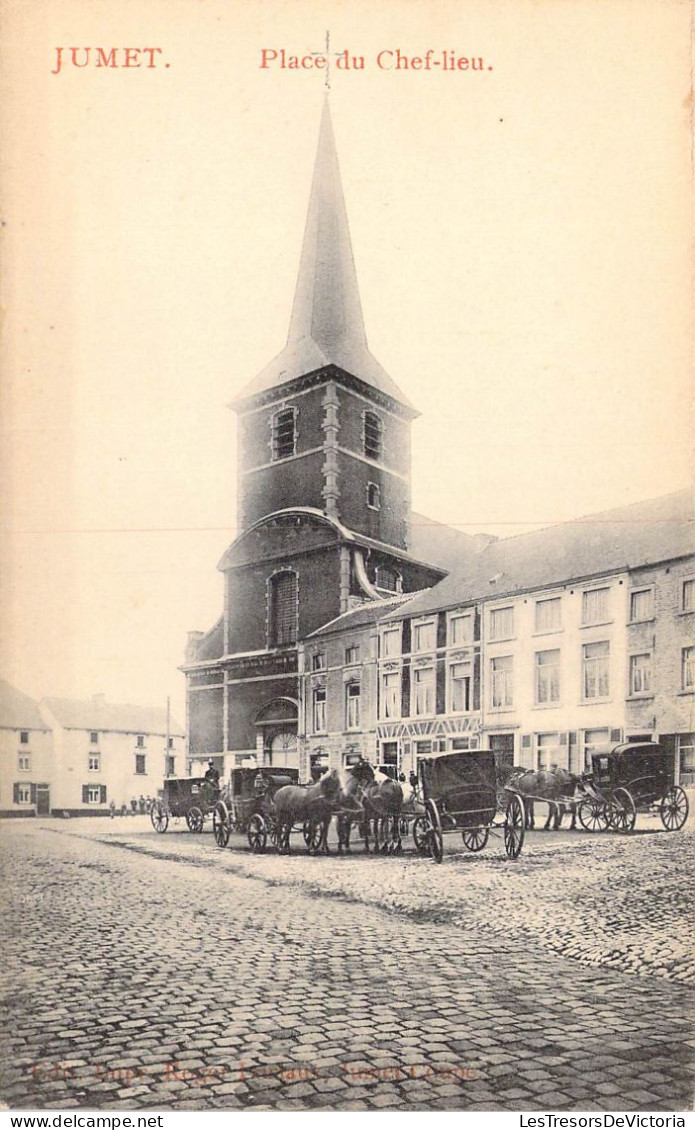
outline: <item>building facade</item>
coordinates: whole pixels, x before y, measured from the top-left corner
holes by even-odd
[[[5,682],[0,680],[0,816],[47,815],[50,811],[53,762],[52,755],[52,734],[41,714],[37,703]]]

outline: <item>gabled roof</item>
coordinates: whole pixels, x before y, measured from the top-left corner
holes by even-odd
[[[332,620],[306,637],[308,641],[338,631],[349,631],[375,623],[382,618],[388,618],[390,613],[419,594],[408,593],[398,594],[378,600],[368,600],[357,607],[342,614]]]
[[[67,729],[77,729],[104,732],[108,731],[125,733],[165,735],[167,731],[166,718],[166,710],[129,704],[116,704],[106,702],[103,696],[95,696],[90,700],[78,700],[59,698],[44,698],[41,704],[46,707],[60,725]],[[170,719],[169,732],[170,736],[183,736],[184,730],[175,720]]]
[[[341,181],[327,97],[324,105],[295,294],[286,347],[236,397],[235,404],[332,364],[415,412],[404,395],[368,349]]]
[[[18,690],[5,681],[0,679],[0,728],[23,730],[36,730],[47,731],[49,728],[42,718],[36,701]]]
[[[494,542],[453,570],[443,581],[397,609],[396,618],[403,618],[474,601],[499,597],[676,559],[695,553],[695,496],[690,488],[666,496],[587,516],[565,523]]]

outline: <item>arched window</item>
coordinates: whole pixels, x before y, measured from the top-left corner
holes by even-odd
[[[379,510],[380,508],[380,490],[378,485],[370,482],[367,488],[367,503],[369,508]]]
[[[295,644],[297,640],[297,615],[298,609],[297,592],[297,575],[293,572],[288,571],[274,575],[269,581],[269,646],[279,646]]]
[[[377,415],[371,412],[364,412],[364,453],[366,457],[376,460],[380,459],[382,446],[382,426],[381,421]]]
[[[272,426],[272,455],[275,460],[289,457],[296,453],[296,413],[294,408],[288,408],[277,412],[273,417]]]

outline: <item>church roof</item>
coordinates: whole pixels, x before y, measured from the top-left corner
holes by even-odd
[[[295,294],[286,347],[240,392],[235,404],[332,364],[415,412],[405,396],[368,349],[339,168],[327,97],[324,105]]]
[[[695,497],[691,488],[671,494],[583,517],[568,522],[493,542],[477,555],[464,561],[443,580],[396,610],[395,618],[404,618],[483,599],[488,600],[625,570],[634,570],[695,553]]]
[[[48,727],[41,717],[37,703],[33,699],[16,689],[4,680],[0,680],[0,728],[5,729],[30,730],[38,730],[47,731]]]

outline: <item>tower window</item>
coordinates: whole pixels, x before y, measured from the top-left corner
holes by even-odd
[[[282,459],[294,455],[296,450],[296,420],[294,407],[277,412],[273,417],[272,430],[272,447],[273,459]]]
[[[283,572],[271,577],[269,588],[269,646],[279,646],[295,644],[297,639],[297,575],[293,572]]]
[[[371,412],[364,412],[364,453],[366,457],[376,460],[381,457],[382,441],[382,426],[381,421],[377,415]]]
[[[369,508],[379,510],[380,508],[380,490],[378,485],[370,482],[367,489],[367,503]]]

